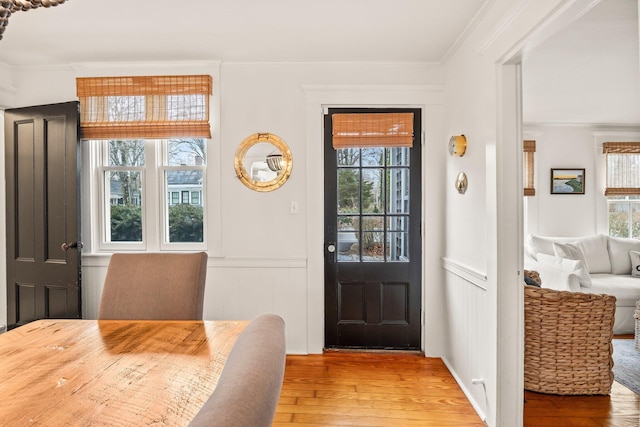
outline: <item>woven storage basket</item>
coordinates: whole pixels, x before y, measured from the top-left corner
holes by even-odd
[[[616,297],[610,295],[588,294],[525,286],[525,356],[524,377],[525,389],[543,393],[566,395],[610,395],[613,379],[612,339]]]

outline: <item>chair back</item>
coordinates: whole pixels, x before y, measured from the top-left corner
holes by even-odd
[[[210,397],[188,427],[271,427],[274,418],[283,382],[286,359],[285,330],[283,318],[273,314],[265,314],[254,319],[239,336],[226,362],[215,389]]]
[[[100,304],[98,319],[107,320],[203,320],[203,304],[206,273],[207,254],[203,252],[197,253],[141,253],[129,254],[117,253],[112,255],[107,272]]]

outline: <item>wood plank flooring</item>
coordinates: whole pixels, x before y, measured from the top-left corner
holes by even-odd
[[[306,427],[352,426],[363,427],[447,427],[452,426],[476,427],[485,426],[453,379],[441,359],[424,357],[418,354],[390,353],[329,352],[321,355],[288,356],[283,387],[273,426]],[[525,392],[524,427],[640,427],[640,397],[618,383],[614,383],[612,396],[555,396]]]
[[[296,427],[317,426],[400,427],[457,426],[479,427],[484,425],[448,371],[441,359],[424,357],[417,354],[387,353],[358,353],[330,352],[322,355],[288,356],[283,387],[273,426],[292,426]]]

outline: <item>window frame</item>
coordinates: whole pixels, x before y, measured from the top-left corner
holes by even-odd
[[[145,139],[145,166],[108,166],[109,150],[109,140],[87,140],[90,150],[96,152],[97,193],[94,197],[98,199],[97,207],[99,223],[96,249],[100,252],[157,250],[162,251],[206,251],[208,247],[208,198],[203,196],[207,194],[207,180],[208,158],[205,165],[181,166],[170,166],[168,160],[168,149],[169,139]],[[169,236],[168,209],[172,201],[167,181],[165,180],[166,172],[177,170],[202,170],[202,195],[199,206],[203,208],[203,242],[169,242]],[[111,204],[107,189],[108,182],[106,178],[107,173],[119,170],[135,170],[141,173],[142,192],[141,196],[142,204],[141,208],[142,242],[112,242],[107,238],[110,232],[107,209],[110,209]],[[191,191],[178,190],[181,203],[184,191],[186,191],[191,201]],[[207,151],[210,147],[210,139],[207,139]]]
[[[207,215],[209,202],[207,197],[202,197],[200,201],[200,205],[203,211],[203,242],[169,242],[169,206],[174,206],[168,198],[169,191],[168,186],[168,182],[165,178],[168,171],[193,170],[198,170],[202,171],[202,195],[207,194],[207,170],[209,162],[209,156],[210,140],[207,140],[206,160],[204,165],[181,166],[169,166],[168,151],[169,138],[161,141],[162,147],[160,155],[161,159],[160,165],[157,169],[157,183],[162,186],[164,191],[160,191],[159,194],[163,194],[160,207],[159,234],[159,249],[165,251],[184,251],[207,250],[208,234],[207,235],[208,225]],[[183,204],[183,196],[185,191],[188,193],[189,203],[190,205],[191,194],[190,190],[178,190],[180,204]]]
[[[616,195],[612,196],[607,196],[607,215],[608,235],[611,236],[611,221],[610,217],[611,213],[610,208],[611,204],[620,203],[629,205],[629,209],[627,213],[627,226],[628,236],[612,236],[613,237],[618,237],[639,239],[640,235],[636,236],[633,235],[634,221],[633,222],[634,205],[638,207],[638,211],[640,212],[640,198],[634,199],[629,198],[634,196],[628,195]]]

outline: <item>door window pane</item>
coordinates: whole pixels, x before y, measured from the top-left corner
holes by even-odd
[[[356,213],[360,212],[360,178],[359,169],[349,168],[338,169],[338,184],[337,194],[338,202],[338,214],[352,213]]]
[[[363,261],[384,261],[384,216],[368,216],[362,218],[361,244],[362,258]]]
[[[394,262],[409,262],[409,251],[408,247],[409,239],[408,232],[387,232],[387,261]]]
[[[338,260],[342,262],[359,261],[360,257],[359,253],[358,232],[356,231],[346,231],[348,232],[339,231],[337,236],[338,238],[337,244]]]
[[[408,147],[401,147],[399,148],[388,148],[386,153],[387,157],[387,166],[409,166],[410,153]]]
[[[342,149],[337,150],[337,167],[350,166],[355,166],[359,165],[360,153],[360,149],[354,148],[348,148]]]
[[[385,148],[377,148],[363,148],[361,152],[362,160],[362,166],[384,166],[384,158]]]
[[[409,169],[403,168],[389,168],[387,176],[387,202],[386,209],[387,213],[396,213],[409,214]]]
[[[362,169],[362,213],[382,213],[384,203],[383,196],[383,177],[384,169]]]

